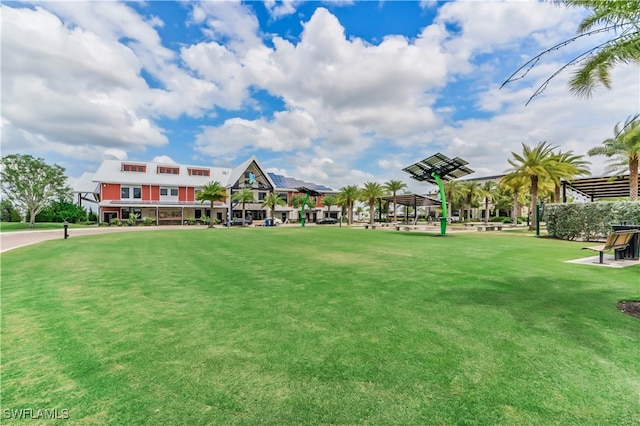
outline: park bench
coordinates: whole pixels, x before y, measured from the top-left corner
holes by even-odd
[[[257,227],[261,226],[264,227],[265,225],[265,220],[254,220],[253,223],[254,226]]]
[[[477,228],[478,231],[491,231],[498,230],[498,231],[502,230],[503,225],[501,224],[491,224],[487,225],[478,225]]]
[[[586,247],[582,248],[585,249],[595,251],[599,253],[599,264],[603,264],[603,256],[605,252],[613,250],[614,252],[614,260],[618,259],[617,253],[623,251],[628,247],[635,232],[636,231],[616,231],[609,235],[603,245]]]
[[[365,229],[369,229],[370,225],[371,227],[371,228],[375,230],[376,229],[376,225],[365,224],[364,227],[365,225]]]

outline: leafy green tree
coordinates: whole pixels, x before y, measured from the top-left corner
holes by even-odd
[[[338,200],[336,196],[332,195],[326,195],[323,199],[323,203],[327,208],[327,216],[330,217],[331,210],[331,206],[338,205]]]
[[[353,221],[353,210],[355,201],[359,198],[360,193],[360,189],[358,185],[349,185],[342,188],[341,189],[338,195],[338,199],[340,203],[344,206],[346,206],[348,218],[348,225],[351,225]]]
[[[65,221],[73,223],[78,223],[87,221],[87,213],[84,208],[67,200],[59,200],[51,202],[36,215],[35,222],[56,222],[61,223]]]
[[[242,215],[243,221],[242,226],[246,226],[245,219],[245,207],[246,203],[255,203],[253,191],[249,188],[242,188],[241,190],[233,194],[232,200],[236,202],[240,202],[242,205]]]
[[[271,212],[271,218],[273,222],[275,212],[275,206],[283,206],[287,203],[274,192],[270,192],[265,198],[262,203],[262,207],[268,207]]]
[[[369,223],[372,224],[374,223],[375,202],[377,198],[387,194],[383,186],[376,182],[365,182],[360,192],[360,197],[362,201],[368,202],[369,206]]]
[[[227,192],[225,187],[218,181],[214,181],[206,184],[202,187],[201,191],[195,194],[195,199],[203,204],[206,200],[210,202],[211,214],[209,221],[208,227],[212,228],[214,224],[213,217],[213,211],[214,203],[220,201],[227,199]]]
[[[535,97],[541,94],[553,78],[568,68],[576,65],[580,66],[569,81],[569,89],[575,95],[583,97],[589,97],[597,87],[602,86],[606,88],[611,88],[611,70],[615,65],[631,63],[640,64],[640,2],[636,1],[601,0],[561,0],[565,4],[569,6],[588,8],[589,13],[580,24],[576,36],[551,47],[534,57],[517,70],[504,82],[502,86],[525,77],[530,70],[538,63],[543,56],[579,40],[598,34],[610,34],[608,39],[588,49],[561,67],[542,83],[529,99],[527,104]]]
[[[629,201],[638,201],[638,184],[640,149],[640,115],[636,115],[627,119],[621,128],[619,121],[614,127],[614,138],[609,138],[603,141],[603,146],[593,148],[588,151],[588,156],[603,155],[609,157],[607,169],[607,173],[624,173],[625,169],[628,169],[629,175]]]
[[[530,224],[530,230],[535,229],[535,224],[537,220],[536,206],[538,202],[538,194],[539,184],[541,179],[550,178],[552,168],[554,164],[554,150],[557,147],[550,145],[546,141],[538,143],[534,148],[522,143],[523,150],[522,154],[512,153],[513,158],[508,160],[512,168],[507,171],[507,175],[513,175],[509,179],[525,178],[529,180],[529,185],[531,197],[531,203],[530,210],[532,220]]]
[[[0,221],[5,222],[20,222],[21,220],[20,214],[14,209],[13,205],[10,200],[6,199],[2,199],[0,202]]]
[[[13,154],[0,158],[1,167],[0,178],[2,182],[2,190],[6,197],[15,207],[23,212],[29,212],[29,227],[33,229],[36,215],[53,199],[63,199],[70,194],[71,190],[66,183],[65,169],[57,164],[49,165],[41,158],[35,158],[30,155]]]
[[[384,188],[389,192],[393,194],[393,203],[394,221],[397,221],[396,217],[397,211],[397,192],[408,187],[403,181],[397,180],[390,180],[384,184]]]

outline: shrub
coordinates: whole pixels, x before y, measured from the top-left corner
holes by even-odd
[[[154,224],[155,223],[155,219],[151,217],[146,217],[143,219],[143,223],[145,226],[149,226]]]
[[[494,217],[490,218],[489,222],[503,222],[507,219],[511,220],[511,218],[502,216],[496,216],[498,217]]]
[[[99,222],[98,226],[101,227],[105,227],[110,225],[106,222]]]
[[[189,217],[188,219],[187,217],[186,223],[189,225],[195,225],[196,223],[196,221],[194,217]]]
[[[127,219],[126,222],[129,226],[133,226],[136,224],[139,217],[139,214],[137,213],[131,213]]]
[[[602,239],[611,233],[613,224],[626,223],[640,224],[640,202],[595,202],[591,203],[549,204],[545,206],[545,219],[549,235],[557,238],[571,240],[582,238],[586,240]]]
[[[122,226],[122,221],[118,218],[112,218],[109,223],[110,226]]]

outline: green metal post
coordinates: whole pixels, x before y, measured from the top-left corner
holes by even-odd
[[[540,204],[537,204],[536,207],[536,236],[539,236],[540,234]]]
[[[301,226],[304,227],[305,227],[305,219],[304,210],[307,203],[309,199],[309,194],[307,193],[305,198],[303,202],[302,203],[300,214],[300,218]]]
[[[440,235],[444,236],[446,235],[447,219],[448,216],[447,211],[447,206],[445,190],[439,175],[432,173],[432,176],[435,180],[438,186],[439,190],[439,194],[442,206],[442,216],[440,222],[441,231]]]

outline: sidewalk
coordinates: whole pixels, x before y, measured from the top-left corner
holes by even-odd
[[[61,229],[57,230],[22,231],[6,232],[0,233],[0,253],[2,253],[17,248],[49,240],[64,238],[64,231],[61,224]],[[205,227],[195,226],[168,225],[168,226],[155,226],[113,227],[77,228],[68,229],[69,239],[77,236],[99,234],[118,232],[124,232],[171,230],[205,229]]]

